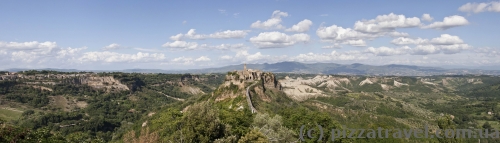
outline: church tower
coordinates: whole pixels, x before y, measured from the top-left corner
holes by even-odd
[[[244,65],[244,71],[247,71],[246,62]]]

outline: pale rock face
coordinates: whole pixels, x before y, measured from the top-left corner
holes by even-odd
[[[394,86],[399,87],[403,86],[407,86],[409,85],[405,83],[401,83],[395,80],[394,81]]]
[[[0,80],[28,80],[24,83],[29,84],[48,84],[52,85],[59,84],[85,84],[98,89],[106,88],[104,89],[126,90],[130,89],[125,85],[121,84],[119,80],[117,80],[110,76],[104,77],[100,77],[94,74],[90,74],[86,73],[87,74],[46,74],[26,75],[22,74],[10,75],[4,75],[0,76]],[[44,80],[42,81],[36,81],[34,82],[29,80]]]

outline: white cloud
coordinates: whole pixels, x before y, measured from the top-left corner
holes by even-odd
[[[500,49],[498,48],[484,47],[486,48],[478,48],[474,49],[475,54],[476,53],[479,53],[485,56],[492,57],[500,57]]]
[[[39,53],[30,51],[24,52],[26,51],[16,51],[11,53],[11,60],[14,61],[19,61],[25,63],[30,63],[34,61],[39,61],[36,59],[39,59],[41,55]]]
[[[251,24],[251,28],[264,29],[282,29],[286,28],[280,23],[282,22],[281,17],[287,17],[288,15],[288,13],[279,11],[280,10],[275,10],[277,11],[274,11],[270,19],[267,20],[263,22],[259,20]]]
[[[343,47],[339,44],[337,43],[336,43],[335,44],[327,46],[326,46],[321,47],[327,49],[334,48],[339,49]]]
[[[461,44],[465,42],[457,36],[453,36],[448,34],[442,34],[440,37],[434,38],[430,41],[432,44],[439,45],[448,45]]]
[[[458,53],[464,50],[471,49],[469,48],[473,47],[467,44],[464,44],[464,41],[457,36],[453,36],[448,34],[443,34],[439,36],[441,37],[437,37],[430,40],[426,39],[418,38],[408,38],[400,37],[392,40],[391,43],[395,44],[396,45],[417,45],[416,47],[412,49],[413,53],[411,53],[417,55],[438,54],[436,53],[453,54]]]
[[[225,30],[227,31],[218,32],[208,35],[207,37],[211,38],[222,39],[239,38],[243,38],[247,35],[249,31],[247,30],[236,30],[230,31],[232,30]]]
[[[221,56],[220,59],[227,60],[233,59],[233,57],[228,55],[223,55],[225,56]]]
[[[184,38],[192,39],[197,40],[201,40],[209,38],[218,39],[229,39],[233,38],[236,39],[243,38],[247,35],[249,31],[247,30],[228,30],[214,33],[206,35],[204,34],[196,34],[195,29],[191,29],[185,34],[180,33],[176,35],[170,37],[171,40],[178,41],[182,40]]]
[[[276,48],[292,46],[298,43],[303,42],[309,42],[310,38],[310,36],[306,34],[301,33],[299,34],[288,35],[284,33],[278,32],[263,32],[265,33],[261,33],[257,36],[253,37],[248,40],[253,43],[255,45],[260,48]]]
[[[103,52],[87,52],[82,55],[78,60],[81,62],[104,62],[108,63],[125,62],[143,62],[160,61],[164,60],[166,58],[164,54],[158,53],[152,53],[154,54],[138,52],[137,54],[125,54],[113,52],[105,51]]]
[[[43,63],[47,63],[56,65],[61,63],[70,62],[74,57],[78,53],[87,48],[86,47],[78,48],[61,48],[57,46],[56,42],[39,42],[35,41],[29,42],[4,42],[0,41],[0,54],[4,60],[10,59],[11,64],[19,64],[19,62],[24,64],[28,64],[32,63],[38,66]]]
[[[194,65],[193,59],[192,58],[181,56],[183,57],[180,57],[172,59],[170,63],[177,64],[190,65]]]
[[[340,52],[333,51],[330,53],[322,53],[318,54],[310,52],[311,53],[304,54],[300,54],[296,56],[292,57],[288,59],[289,61],[304,62],[324,62],[343,61],[363,60],[366,60],[367,58],[363,53],[358,51],[354,51]]]
[[[425,21],[430,21],[428,22],[433,21],[433,17],[430,16],[430,14],[423,14],[421,18],[421,19]]]
[[[4,42],[0,41],[0,49],[15,50],[50,50],[57,47],[57,46],[56,42],[49,42],[51,41],[41,42],[36,41],[28,42],[21,42],[23,43],[15,42]]]
[[[180,33],[176,35],[170,37],[171,40],[178,41],[182,40],[182,39],[184,35]]]
[[[469,3],[465,4],[458,8],[459,11],[465,12],[469,12],[478,13],[487,11],[494,12],[500,12],[500,2],[496,1],[492,1],[494,2],[482,3]]]
[[[208,49],[225,50],[240,49],[245,47],[245,45],[241,43],[237,44],[224,44],[216,45],[212,46],[207,44],[201,44],[201,45],[195,42],[177,41],[173,41],[175,42],[168,42],[162,45],[164,47],[177,49],[188,50]],[[141,50],[143,49],[139,49],[137,50]]]
[[[343,42],[342,44],[354,46],[358,47],[362,47],[366,46],[366,42],[364,40],[360,39],[356,40],[348,40]]]
[[[205,56],[202,56],[194,60],[197,62],[202,62],[211,61],[211,59]]]
[[[88,49],[86,48],[88,47],[77,48],[73,48],[70,47],[66,48],[61,48],[58,52],[57,50],[57,55],[56,57],[60,59],[65,58],[74,58],[79,55],[78,54],[84,50]]]
[[[186,24],[187,22],[185,19],[182,23],[182,24]]]
[[[393,13],[391,13],[387,15],[380,15],[375,18],[375,19],[364,21],[357,21],[354,26],[354,29],[361,32],[370,33],[390,32],[395,30],[397,28],[404,28],[415,27],[420,26],[421,23],[419,18],[415,17],[410,18],[406,18],[406,16],[402,15],[397,15]]]
[[[436,54],[440,52],[440,51],[438,47],[433,45],[417,45],[416,47],[412,49],[412,54],[415,55],[421,55]]]
[[[433,29],[444,30],[455,27],[460,26],[468,25],[469,24],[468,20],[461,16],[456,15],[452,15],[454,16],[445,17],[443,21],[441,22],[435,22],[426,26],[424,26],[421,28],[428,29]]]
[[[241,43],[237,44],[223,44],[212,46],[210,46],[206,44],[203,44],[199,47],[206,49],[211,49],[226,50],[236,49],[240,49],[245,47],[245,45]]]
[[[163,47],[174,48],[189,50],[193,50],[198,48],[198,44],[195,42],[178,41],[173,41],[175,42],[168,42],[162,45]]]
[[[444,45],[440,46],[440,50],[445,54],[454,54],[459,53],[464,50],[466,50],[472,48],[470,45],[466,44],[455,44],[451,45]]]
[[[364,39],[372,39],[378,37],[382,36],[381,35],[369,34],[364,33],[353,30],[349,28],[343,28],[339,26],[335,25],[333,25],[329,27],[320,27],[316,32],[316,33],[320,38],[323,41],[334,43],[349,44],[355,44],[355,46],[361,44],[359,43],[364,43]],[[355,41],[357,42],[353,42],[353,40]]]
[[[102,48],[102,50],[114,50],[122,48],[119,44],[115,43],[113,43],[109,45]]]
[[[285,30],[285,31],[292,32],[305,32],[309,31],[310,28],[313,23],[311,23],[313,22],[307,19],[303,19],[305,20],[299,22],[298,24],[294,25],[290,28]]]
[[[324,17],[329,15],[327,14],[321,14],[320,16]]]
[[[270,55],[264,55],[260,53],[262,52],[257,52],[254,54],[249,54],[247,50],[240,50],[242,51],[238,51],[234,57],[235,59],[233,60],[241,60],[246,63],[253,63],[261,61],[268,61],[272,59]]]
[[[187,33],[182,36],[185,37],[186,37],[190,39],[196,39],[194,40],[202,39],[206,39],[206,37],[207,36],[203,35],[196,34],[195,29],[190,29]],[[178,33],[176,36],[179,35]]]
[[[391,42],[392,44],[399,45],[413,45],[411,44],[416,45],[427,44],[428,42],[428,40],[426,39],[418,38],[414,39],[410,38],[400,37],[395,39],[394,38]]]
[[[390,32],[388,35],[392,37],[408,37],[411,36],[407,33],[402,32],[398,32],[394,31],[395,32]]]
[[[405,46],[401,48],[394,48],[382,47],[376,48],[370,47],[365,50],[365,52],[375,54],[373,55],[382,56],[387,56],[398,55],[402,55],[406,54],[411,51],[411,48],[407,47],[409,46]]]

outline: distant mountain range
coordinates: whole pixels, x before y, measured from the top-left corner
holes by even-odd
[[[368,65],[356,63],[352,64],[318,63],[309,64],[296,62],[279,62],[281,63],[266,64],[247,64],[247,68],[278,73],[292,73],[315,74],[328,74],[351,75],[381,75],[388,76],[386,75],[403,76],[418,76],[441,75],[457,75],[472,74],[495,75],[500,75],[500,70],[463,69],[447,69],[435,67],[412,66],[408,65],[394,65],[396,64],[378,66]],[[49,70],[65,72],[77,72],[81,71],[104,72],[125,72],[130,73],[134,72],[139,73],[194,73],[198,74],[205,73],[224,73],[230,71],[243,69],[243,64],[238,65],[233,65],[215,68],[180,70],[143,69],[110,70],[88,70],[66,69],[54,69],[50,68],[44,69],[35,69],[38,70]],[[7,69],[7,71],[16,72],[31,69]]]

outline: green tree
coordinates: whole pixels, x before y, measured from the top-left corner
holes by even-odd
[[[449,115],[447,115],[439,119],[438,120],[438,124],[440,131],[440,136],[443,138],[438,138],[439,142],[444,143],[460,143],[464,142],[463,139],[461,139],[453,133],[445,134],[447,129],[450,130],[455,130],[455,124]],[[453,134],[453,137],[450,136]],[[449,138],[450,137],[452,138]]]
[[[238,141],[238,143],[267,143],[269,142],[265,135],[264,135],[260,132],[257,130],[253,130],[249,132]]]

